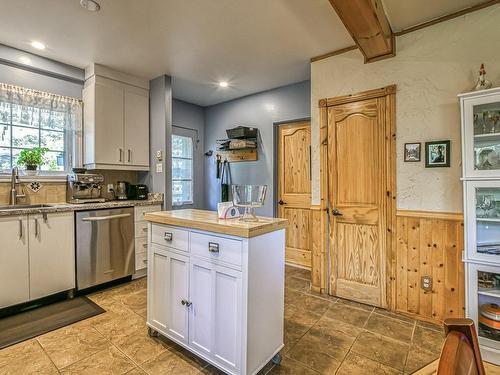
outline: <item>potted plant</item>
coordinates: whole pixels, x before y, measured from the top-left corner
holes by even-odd
[[[38,172],[38,167],[44,164],[44,156],[48,149],[48,148],[37,147],[32,149],[25,149],[20,152],[17,162],[17,164],[21,166],[25,166],[25,173],[28,175],[36,175]]]

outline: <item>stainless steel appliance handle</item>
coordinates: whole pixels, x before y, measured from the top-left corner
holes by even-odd
[[[208,251],[212,253],[219,253],[219,243],[209,242],[208,247]]]
[[[105,216],[90,217],[86,217],[81,219],[83,221],[102,221],[114,219],[123,218],[131,216],[131,214],[127,213],[123,214],[121,214]]]
[[[22,239],[23,237],[23,223],[22,219],[19,219],[19,238]]]

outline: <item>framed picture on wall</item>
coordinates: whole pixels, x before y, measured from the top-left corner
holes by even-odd
[[[440,167],[450,167],[450,140],[444,140],[446,141],[441,141],[425,142],[425,168]]]
[[[404,148],[404,162],[420,162],[421,160],[421,143],[405,143]]]

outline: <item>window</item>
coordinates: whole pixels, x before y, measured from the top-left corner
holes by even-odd
[[[0,173],[9,173],[12,168],[17,165],[17,159],[21,150],[39,147],[45,147],[49,150],[45,155],[45,162],[40,169],[42,174],[53,174],[69,172],[74,164],[79,161],[75,154],[78,150],[76,144],[81,124],[81,101],[76,99],[63,97],[8,85],[0,84]]]
[[[194,151],[193,144],[193,138],[188,136],[174,135],[172,137],[172,204],[178,206],[180,205],[193,204],[193,155]]]

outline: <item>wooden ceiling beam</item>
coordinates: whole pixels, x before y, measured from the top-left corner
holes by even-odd
[[[365,63],[376,61],[395,56],[395,38],[383,8],[381,0],[329,0],[335,10],[365,58]]]

